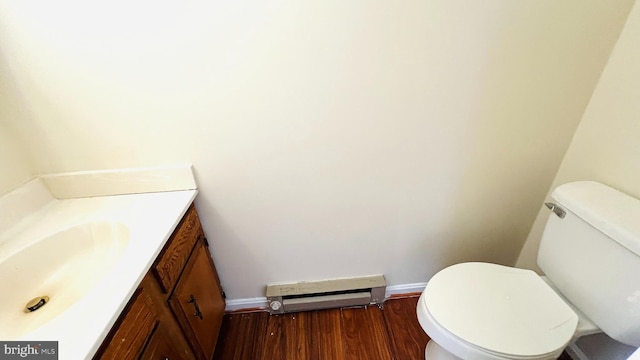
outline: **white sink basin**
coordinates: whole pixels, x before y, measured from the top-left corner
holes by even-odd
[[[0,297],[0,338],[9,339],[19,337],[43,325],[63,312],[96,287],[115,265],[129,243],[129,228],[121,223],[105,221],[97,221],[80,224],[70,227],[43,238],[0,262],[0,283],[3,288]],[[49,300],[45,305],[32,312],[25,312],[25,305],[32,299],[41,296],[48,296]]]
[[[40,179],[35,179],[0,197],[0,340],[35,341],[58,341],[60,354],[66,359],[92,359],[101,344],[145,276],[173,231],[197,194],[197,190],[146,192],[105,193],[85,194],[79,197],[54,198]],[[68,189],[86,189],[85,182],[109,182],[111,178],[103,174],[81,177],[85,180],[72,182]],[[31,300],[43,296],[51,298],[46,304],[34,312],[25,313],[25,305]],[[129,181],[137,191],[150,180],[162,179],[168,174],[160,173],[152,176],[148,174],[142,181]]]

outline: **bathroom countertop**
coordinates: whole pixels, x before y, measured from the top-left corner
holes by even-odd
[[[42,197],[38,209],[20,218],[16,218],[16,211],[0,210],[0,217],[14,221],[12,226],[0,228],[0,261],[53,233],[80,224],[97,221],[117,222],[126,225],[129,231],[129,242],[111,271],[84,296],[59,315],[33,331],[14,338],[6,338],[7,329],[3,329],[3,340],[44,341],[59,341],[59,359],[91,359],[97,350],[181,219],[197,195],[197,190],[172,191],[65,199],[58,199]],[[41,182],[35,182],[31,187],[40,188],[41,193],[46,192]]]

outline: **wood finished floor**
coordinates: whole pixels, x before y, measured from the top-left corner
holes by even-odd
[[[415,312],[418,296],[386,300],[383,311],[376,307],[335,309],[270,316],[267,312],[233,313],[225,315],[213,360],[424,360],[424,349],[429,339],[420,326]],[[564,353],[560,360],[572,360]]]
[[[224,319],[214,358],[216,360],[247,360],[251,359],[276,360],[366,360],[399,360],[424,359],[424,351],[428,338],[419,326],[415,312],[418,297],[408,297],[385,301],[384,311],[377,307],[334,309],[271,316],[265,312],[227,314]]]

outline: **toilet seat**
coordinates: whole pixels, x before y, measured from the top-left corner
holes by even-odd
[[[451,266],[439,272],[431,278],[420,299],[418,307],[418,316],[421,324],[429,336],[446,349],[459,357],[467,359],[551,359],[560,354],[575,332],[578,317],[571,309],[538,275],[531,271],[486,263],[463,263]]]

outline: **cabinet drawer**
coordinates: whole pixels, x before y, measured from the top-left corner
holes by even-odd
[[[148,339],[151,335],[158,320],[157,314],[154,311],[154,307],[153,302],[148,294],[141,288],[134,296],[127,311],[124,316],[119,319],[120,324],[110,338],[103,343],[104,351],[96,358],[105,359],[135,359],[140,355]]]
[[[152,268],[155,275],[162,289],[166,293],[170,293],[177,281],[187,261],[195,243],[198,239],[204,236],[195,206],[191,205],[184,217],[170,238],[167,245],[155,264]]]

